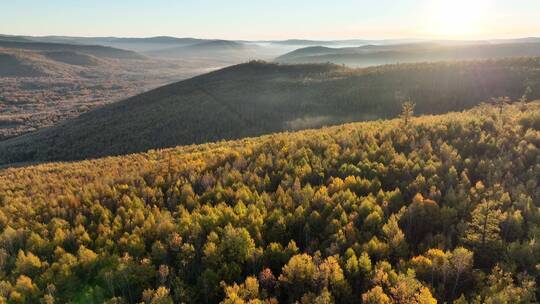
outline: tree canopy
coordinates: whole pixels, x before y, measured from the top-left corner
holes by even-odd
[[[535,303],[539,297],[536,283],[540,273],[540,248],[537,240],[540,229],[540,102],[530,102],[523,105],[483,105],[464,112],[435,116],[408,117],[406,130],[401,118],[354,124],[226,142],[183,147],[70,163],[51,163],[0,170],[0,302],[15,303],[438,303]]]

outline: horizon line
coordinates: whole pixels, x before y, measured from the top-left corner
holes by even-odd
[[[243,41],[255,42],[278,41],[304,40],[309,41],[322,41],[327,42],[356,40],[375,41],[384,41],[401,40],[405,41],[410,40],[422,40],[431,41],[435,40],[446,41],[471,41],[494,40],[507,40],[530,39],[540,39],[540,34],[536,35],[515,36],[509,37],[497,36],[499,37],[487,37],[483,38],[477,37],[458,38],[454,37],[418,37],[396,38],[353,38],[317,38],[295,37],[280,39],[266,39],[262,38],[252,39],[241,39],[213,38],[209,38],[201,36],[180,36],[166,35],[144,36],[118,36],[110,35],[103,36],[69,35],[55,34],[39,35],[17,34],[10,34],[0,33],[0,36],[9,37],[24,37],[45,38],[49,37],[66,38],[116,38],[139,39],[162,38],[189,39],[212,40]]]

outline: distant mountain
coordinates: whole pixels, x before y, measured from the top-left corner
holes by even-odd
[[[540,38],[531,37],[510,39],[476,40],[433,40],[411,39],[385,39],[381,40],[363,39],[316,40],[304,39],[268,40],[225,40],[192,38],[190,37],[180,38],[168,36],[144,37],[140,38],[107,37],[35,36],[20,36],[0,35],[0,41],[38,42],[83,45],[100,45],[143,53],[153,57],[157,57],[190,60],[194,57],[190,54],[184,56],[191,46],[194,50],[205,45],[212,46],[220,43],[225,44],[258,47],[250,50],[233,50],[229,48],[229,54],[216,54],[200,48],[204,51],[199,57],[206,58],[221,55],[216,58],[219,64],[232,64],[251,59],[257,59],[270,60],[299,48],[320,46],[324,47],[349,49],[345,54],[344,58],[334,57],[335,53],[323,54],[324,58],[298,58],[305,62],[331,62],[352,64],[356,66],[365,66],[375,64],[383,64],[399,62],[408,62],[422,60],[428,56],[395,54],[395,61],[390,53],[387,60],[383,54],[371,55],[377,58],[368,58],[358,59],[355,51],[350,49],[362,47],[369,45],[381,47],[403,45],[419,45],[432,44],[440,46],[468,46],[509,44],[522,43],[540,43]],[[279,61],[296,63],[285,55]],[[469,57],[458,58],[456,59],[481,59],[486,57]],[[449,56],[440,56],[442,61]],[[335,50],[338,55],[341,51]]]
[[[30,50],[43,51],[63,51],[76,52],[105,58],[128,59],[144,59],[144,57],[134,52],[115,48],[96,45],[81,45],[57,43],[39,42],[24,42],[0,40],[0,48],[6,48]]]
[[[262,54],[258,52],[261,48],[260,46],[225,40],[212,40],[184,46],[180,46],[147,52],[143,53],[148,56],[163,58],[171,58],[187,60],[192,59],[206,59],[219,60],[228,63],[238,63],[252,59],[257,59],[261,58]]]
[[[21,36],[16,36],[0,35],[0,41],[6,41],[23,42],[32,42],[32,40],[30,40]]]
[[[525,37],[525,38],[505,39],[500,39],[490,40],[490,43],[540,43],[540,37]]]
[[[407,39],[402,39],[380,40],[352,39],[340,40],[314,40],[292,39],[282,40],[264,41],[264,42],[276,45],[297,46],[332,46],[336,47],[353,46],[360,46],[368,44],[374,44],[383,45],[392,44],[409,43],[418,41],[419,40]]]
[[[172,44],[186,44],[186,45],[190,44],[194,44],[206,41],[205,39],[189,38],[179,38],[168,36],[155,36],[157,37],[139,38],[112,38],[108,41],[119,43],[149,43]]]
[[[305,129],[346,122],[394,117],[400,112],[400,98],[411,97],[417,104],[416,113],[441,113],[469,108],[494,96],[508,96],[516,98],[522,95],[526,84],[530,84],[536,97],[540,97],[540,57],[498,60],[389,65],[364,69],[354,69],[328,64],[298,65],[283,65],[254,62],[231,67],[159,88],[125,100],[96,109],[57,126],[0,142],[0,163],[52,160],[70,160],[138,152],[150,149],[246,137],[286,130]]]
[[[361,45],[369,42],[366,40],[314,40],[292,39],[288,39],[290,40],[276,41],[268,41],[269,43],[283,45],[301,46],[328,45],[353,44]]]
[[[188,38],[180,38],[165,36],[157,36],[159,37],[139,38],[120,38],[98,39],[93,40],[92,42],[97,44],[114,47],[140,52],[156,51],[173,47],[179,47],[192,45],[208,41],[204,39]],[[89,40],[79,39],[79,43],[88,43]]]
[[[195,44],[186,47],[184,47],[188,49],[199,50],[214,49],[218,50],[235,49],[243,49],[252,47],[253,46],[249,46],[242,43],[226,40],[212,40],[210,41],[206,41]]]
[[[193,38],[179,38],[167,36],[161,36],[141,38],[104,37],[84,37],[62,36],[14,36],[5,35],[0,36],[0,40],[35,42],[69,44],[84,45],[98,45],[140,52],[152,51],[179,46],[185,46],[204,42],[210,40]]]
[[[196,60],[204,59],[211,60],[224,65],[239,63],[251,59],[271,59],[282,53],[277,50],[271,51],[265,49],[257,44],[228,40],[201,39],[193,38],[180,38],[165,36],[142,38],[91,37],[66,37],[50,36],[48,37],[30,37],[28,38],[39,42],[68,43],[80,45],[99,45],[116,48],[134,51],[148,56],[167,59]]]
[[[324,46],[309,46],[311,47],[300,48],[279,57],[275,60],[281,62],[292,61],[296,59],[300,60],[304,60],[305,57],[322,56],[330,54],[341,54],[347,50],[352,48],[332,48]],[[354,51],[358,48],[353,48]]]
[[[320,63],[329,62],[337,64],[344,64],[352,66],[361,67],[376,65],[411,62],[445,61],[452,60],[477,60],[495,58],[533,56],[540,56],[540,42],[534,42],[520,42],[471,44],[431,42],[421,43],[390,45],[369,45],[351,48],[310,47],[298,49],[276,58],[276,62],[289,63]]]

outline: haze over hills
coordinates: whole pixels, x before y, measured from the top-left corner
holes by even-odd
[[[200,60],[210,60],[218,62],[231,63],[237,63],[251,59],[267,59],[272,58],[274,54],[265,50],[261,46],[226,40],[209,40],[192,44],[173,47],[154,51],[150,51],[145,53],[149,56],[161,58],[170,58],[187,60],[191,60],[195,59]]]
[[[97,106],[116,101],[162,85],[190,77],[207,71],[209,63],[163,60],[144,57],[134,52],[107,47],[52,43],[3,41],[0,36],[0,140],[15,136],[56,124],[60,121],[74,117]],[[213,62],[209,68],[214,68]]]
[[[447,41],[427,42],[408,40],[307,40],[297,39],[270,41],[240,41],[169,37],[165,36],[142,38],[45,36],[41,37],[0,35],[1,56],[0,61],[0,81],[4,84],[0,96],[4,101],[0,108],[0,140],[55,124],[64,119],[76,116],[96,106],[128,97],[132,94],[164,84],[230,65],[260,58],[270,60],[299,46],[323,44],[327,46],[312,46],[296,50],[278,58],[278,62],[334,62],[360,66],[412,61],[451,60],[539,54],[537,38],[476,41]],[[349,44],[374,43],[358,47],[343,47]],[[47,77],[61,77],[63,81],[53,81]],[[123,82],[120,89],[113,89],[119,82]],[[73,94],[65,94],[67,86]],[[139,79],[132,84],[127,79]],[[75,83],[67,79],[79,79]]]
[[[9,41],[0,39],[0,47],[3,48],[19,49],[39,51],[62,51],[77,52],[91,55],[99,57],[121,59],[144,59],[144,57],[132,51],[125,50],[109,47],[98,45],[82,45],[58,43],[38,42],[29,42]]]
[[[278,41],[274,42],[241,41],[213,39],[181,38],[164,36],[141,38],[101,37],[76,37],[54,36],[35,37],[29,36],[9,36],[3,35],[0,39],[8,40],[12,39],[45,43],[55,43],[85,45],[100,45],[134,51],[151,57],[174,59],[193,60],[202,58],[214,62],[229,64],[240,63],[252,59],[265,59],[269,60],[293,49],[305,45],[303,44],[282,44]],[[197,52],[200,52],[200,56],[196,58]]]
[[[191,46],[197,48],[211,56],[219,57],[219,61],[231,64],[241,62],[241,60],[258,59],[270,60],[276,57],[303,47],[323,46],[341,49],[333,51],[339,54],[343,51],[348,54],[352,50],[346,48],[357,48],[368,45],[385,46],[416,44],[422,45],[431,43],[445,45],[481,45],[535,42],[540,42],[539,38],[532,37],[512,39],[468,40],[439,40],[417,39],[358,39],[324,40],[295,39],[279,40],[225,40],[215,39],[181,38],[166,36],[161,36],[142,38],[102,37],[39,36],[16,36],[0,35],[0,39],[54,43],[61,43],[87,45],[100,45],[134,51],[149,56],[163,56],[167,58],[179,58],[183,56],[193,56],[188,52]],[[220,43],[223,47],[223,53],[212,53]],[[398,61],[381,61],[375,64],[394,63]],[[233,49],[239,51],[234,54]],[[443,58],[435,60],[446,60]],[[208,49],[203,48],[208,45]]]
[[[410,97],[416,102],[418,113],[443,113],[449,111],[466,109],[497,96],[521,97],[527,86],[531,86],[536,97],[540,91],[540,58],[521,58],[472,62],[407,64],[393,65],[356,70],[334,65],[282,65],[254,62],[231,67],[160,88],[95,110],[55,127],[0,142],[0,163],[52,160],[68,160],[145,151],[149,149],[245,137],[287,130],[311,128],[351,121],[394,117],[400,112],[400,99]]]
[[[536,39],[531,39],[526,42],[482,43],[435,42],[389,45],[368,45],[359,47],[335,48],[320,46],[301,48],[276,58],[276,62],[291,63],[321,63],[328,62],[358,67],[405,62],[423,62],[457,60],[472,60],[509,57],[540,56],[540,42],[536,42]]]
[[[402,62],[478,59],[535,55],[540,55],[540,45],[537,38],[473,41],[369,40],[356,39],[348,40],[310,40],[298,39],[267,41],[241,41],[170,37],[164,36],[143,38],[91,37],[46,36],[42,37],[0,35],[0,101],[0,140],[37,130],[77,116],[95,107],[120,100],[155,87],[235,64],[257,59],[274,60],[289,63],[308,62],[323,63],[328,62],[343,63],[353,66],[363,66]],[[356,44],[368,44],[363,46],[349,47]]]

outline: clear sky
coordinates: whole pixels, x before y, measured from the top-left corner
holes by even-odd
[[[234,39],[275,39],[298,38],[322,39],[361,38],[449,38],[464,39],[540,36],[540,0],[218,0],[23,0],[0,0],[0,34],[33,35],[112,36],[141,37],[163,35],[187,37]]]

